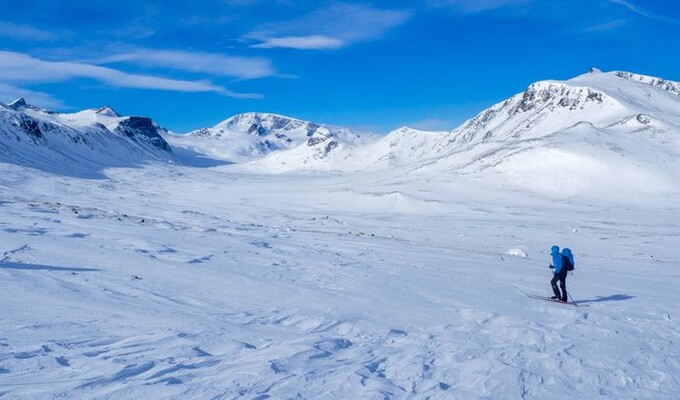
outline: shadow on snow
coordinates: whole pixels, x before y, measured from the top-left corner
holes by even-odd
[[[28,264],[12,262],[8,262],[2,261],[0,264],[0,269],[27,270],[38,270],[51,271],[74,272],[90,272],[101,271],[100,269],[90,268],[66,267],[53,266],[36,264]]]
[[[633,296],[622,294],[616,294],[605,297],[598,296],[594,299],[580,300],[574,302],[579,305],[586,304],[596,303],[601,302],[618,301],[622,301],[629,300],[635,298],[635,296]]]

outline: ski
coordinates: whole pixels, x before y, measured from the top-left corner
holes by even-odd
[[[530,298],[547,301],[578,307],[578,305],[574,302],[563,302],[559,300],[553,299],[547,296],[528,293],[515,286],[515,287],[520,293],[525,295]]]
[[[560,300],[549,298],[551,297],[539,295],[527,294],[525,293],[529,298],[541,300],[548,301],[556,303],[578,307],[576,303],[572,302],[564,302]]]

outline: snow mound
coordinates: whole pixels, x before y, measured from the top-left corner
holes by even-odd
[[[528,254],[523,250],[519,248],[512,248],[507,251],[506,252],[505,254],[509,256],[521,258],[525,259],[528,258]]]

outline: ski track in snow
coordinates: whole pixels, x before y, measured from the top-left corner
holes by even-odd
[[[484,188],[413,183],[406,192],[397,174],[374,181],[367,175],[353,181],[344,176],[303,175],[286,177],[230,174],[227,169],[203,170],[166,166],[107,171],[109,179],[91,180],[45,175],[2,163],[0,237],[4,247],[0,265],[0,398],[201,398],[210,399],[347,398],[378,399],[546,399],[600,398],[672,399],[680,390],[680,342],[677,244],[680,218],[675,207],[612,207],[564,202],[547,203],[538,197],[488,196],[484,203],[467,199]],[[529,299],[520,291],[549,293],[548,249],[552,242],[571,245],[577,255],[576,275],[567,278],[578,308]],[[524,251],[527,258],[507,256],[508,248]]]

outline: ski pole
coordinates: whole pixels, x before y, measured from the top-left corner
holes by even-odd
[[[570,291],[567,291],[567,293],[572,302],[576,307],[577,305],[577,304],[574,300],[570,293]]]

